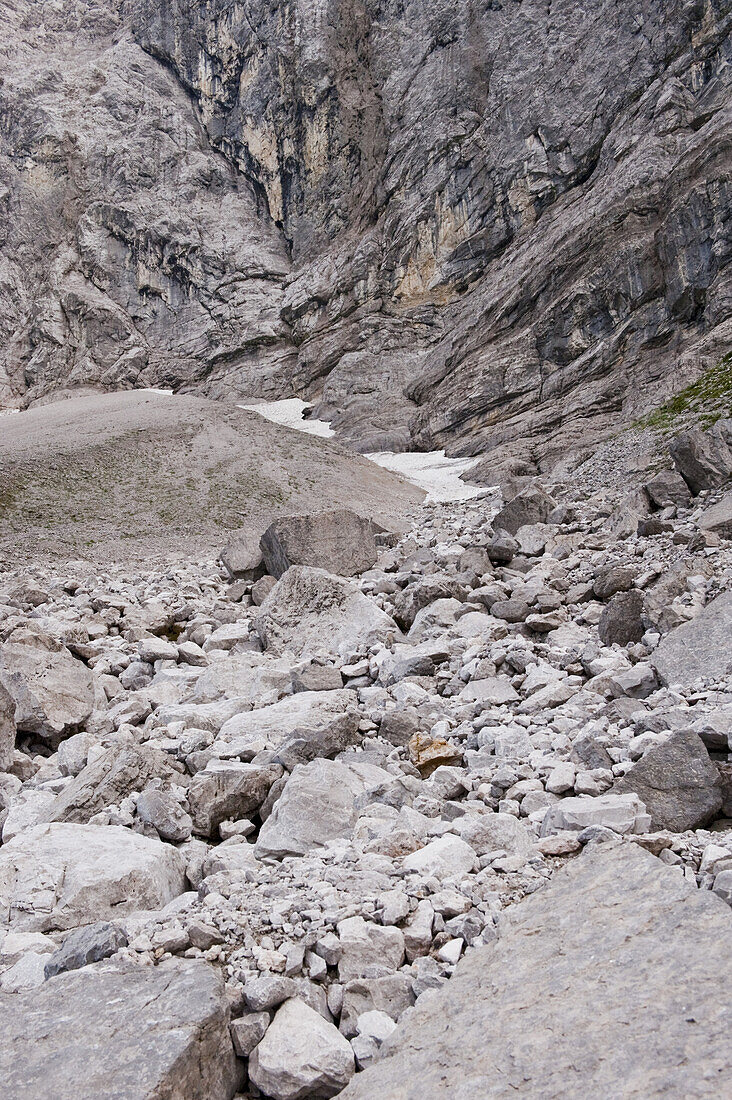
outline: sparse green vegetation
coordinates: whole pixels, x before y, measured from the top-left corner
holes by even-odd
[[[726,355],[713,367],[708,370],[695,382],[685,388],[668,401],[634,423],[635,428],[651,428],[663,433],[677,430],[677,421],[682,417],[687,416],[704,427],[709,427],[722,417],[729,415],[732,410],[732,351]]]

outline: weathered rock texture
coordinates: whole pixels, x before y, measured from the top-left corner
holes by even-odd
[[[728,909],[649,855],[632,847],[589,850],[555,877],[550,886],[516,907],[498,944],[471,954],[458,968],[454,979],[441,991],[425,997],[384,1046],[388,1055],[350,1084],[342,1094],[345,1100],[389,1095],[390,1100],[414,1100],[425,1095],[473,1100],[488,1097],[585,1097],[589,1095],[712,1097],[729,1090],[732,1080],[725,1052],[727,1042],[723,1001],[731,967],[719,949],[732,935]],[[577,1021],[590,1017],[593,1026],[579,1027]]]
[[[184,1100],[196,1095],[212,1100],[231,1100],[240,1076],[228,1034],[228,1011],[221,979],[213,968],[200,961],[170,960],[150,969],[132,964],[99,964],[53,978],[41,988],[19,996],[0,996],[2,1011],[2,1042],[0,1046],[0,1074],[7,1100],[18,1100],[31,1094],[39,1100],[71,1096],[84,1100],[95,1100],[111,1094],[122,1100]]]
[[[14,0],[4,6],[6,59],[0,109],[8,121],[0,147],[0,235],[2,255],[0,393],[12,403],[63,385],[129,386],[153,383],[196,388],[212,396],[310,394],[344,437],[361,449],[445,446],[474,454],[499,448],[515,470],[535,470],[690,381],[728,350],[730,323],[730,0],[646,0],[634,6],[603,0],[580,12],[570,0],[415,2],[336,0],[273,5],[262,0],[119,0],[102,8],[91,0],[69,0],[63,5]]]

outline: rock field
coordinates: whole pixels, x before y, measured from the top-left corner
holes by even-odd
[[[245,528],[213,559],[178,556],[159,568],[129,561],[5,560],[0,577],[0,1079],[5,1100],[168,1100],[479,1099],[722,1097],[732,1093],[729,1053],[732,919],[732,421],[676,436],[664,465],[641,485],[532,479],[516,496],[490,491],[471,501],[415,505],[401,530],[370,523],[324,496],[321,508],[275,516],[261,538]]]

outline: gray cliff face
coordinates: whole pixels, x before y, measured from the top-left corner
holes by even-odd
[[[210,144],[189,97],[173,75],[132,41],[115,6],[68,0],[61,4],[14,1],[0,5],[5,41],[0,97],[0,336],[0,399],[32,397],[51,388],[92,384],[108,388],[145,385],[178,386],[197,382],[219,361],[256,360],[264,391],[291,354],[280,312],[283,277],[290,265],[287,251],[247,180]]]
[[[3,87],[3,178],[7,221],[2,283],[7,389],[16,395],[89,380],[104,385],[170,384],[216,397],[307,395],[357,449],[446,447],[453,453],[487,453],[486,477],[501,463],[519,473],[544,469],[695,378],[729,349],[732,307],[729,260],[732,4],[726,0],[647,0],[632,6],[609,0],[583,5],[567,0],[405,0],[295,0],[128,0],[112,18],[91,2],[66,2],[56,15],[50,5],[8,4],[15,43]],[[39,9],[48,29],[39,38]]]

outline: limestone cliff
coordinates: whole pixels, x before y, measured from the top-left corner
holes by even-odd
[[[5,0],[0,10],[11,22],[1,101],[0,171],[6,215],[1,289],[6,391],[15,395],[89,381],[109,387],[153,382],[220,396],[309,395],[344,438],[360,449],[446,446],[453,453],[485,453],[487,477],[499,462],[518,471],[543,470],[571,448],[599,437],[684,385],[728,351],[732,297],[729,262],[732,4],[729,0],[593,0],[224,0],[134,0],[101,6],[89,0],[31,4]]]

